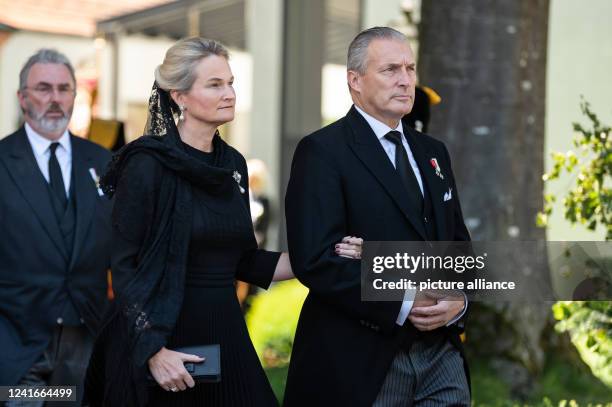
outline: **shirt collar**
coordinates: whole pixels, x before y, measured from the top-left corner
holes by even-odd
[[[355,109],[361,114],[368,123],[372,129],[379,140],[383,139],[385,135],[391,131],[399,131],[404,136],[402,123],[399,119],[398,126],[394,129],[389,127],[389,126],[368,114],[356,105],[354,105]]]
[[[28,123],[25,123],[25,128],[26,134],[36,156],[41,156],[45,154],[53,141],[46,138],[37,133]],[[69,133],[67,128],[62,135],[57,141],[64,150],[69,154],[71,153],[71,142]]]

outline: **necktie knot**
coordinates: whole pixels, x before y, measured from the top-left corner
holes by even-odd
[[[55,142],[51,143],[50,147],[49,147],[51,155],[55,155],[55,153],[59,145],[59,143],[58,142]]]
[[[398,145],[402,145],[401,133],[396,130],[395,130],[388,132],[385,136],[385,138],[392,142],[397,146]]]

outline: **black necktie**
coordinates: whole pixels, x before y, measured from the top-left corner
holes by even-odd
[[[55,195],[58,199],[64,210],[66,209],[67,200],[63,178],[61,169],[55,153],[59,143],[55,142],[50,145],[50,156],[48,164],[49,174],[49,182],[52,190]]]
[[[418,181],[410,164],[407,153],[402,142],[402,134],[398,131],[391,131],[385,135],[385,138],[395,144],[395,167],[402,182],[407,191],[410,200],[414,206],[419,212],[419,216],[423,210],[423,198]]]

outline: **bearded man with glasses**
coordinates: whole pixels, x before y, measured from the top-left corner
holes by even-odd
[[[99,176],[110,159],[110,153],[94,143],[74,136],[67,130],[73,110],[76,93],[76,82],[73,67],[65,56],[54,50],[42,49],[28,59],[20,72],[18,98],[25,122],[16,132],[0,140],[0,220],[2,227],[0,238],[0,385],[25,386],[64,385],[77,386],[77,402],[82,395],[82,382],[98,323],[106,306],[106,274],[110,264],[110,201],[102,195],[97,184]],[[7,406],[21,405],[21,401],[8,401]],[[26,405],[43,405],[43,400]]]

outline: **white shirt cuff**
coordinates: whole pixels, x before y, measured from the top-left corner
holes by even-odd
[[[399,314],[396,320],[397,325],[403,326],[410,312],[414,302],[414,298],[416,294],[416,290],[406,290],[405,292],[404,299],[401,306]]]
[[[463,294],[464,298],[464,306],[462,311],[454,318],[446,324],[447,327],[455,323],[463,317],[467,310],[468,304],[468,299],[464,291],[460,292]]]
[[[416,290],[406,290],[400,311],[398,316],[396,320],[397,325],[403,326],[408,317],[414,302],[414,298],[416,294]],[[468,299],[465,293],[463,291],[464,301],[464,306],[462,310],[456,317],[449,321],[446,325],[447,327],[455,323],[462,318],[465,314],[467,310],[468,304]]]

